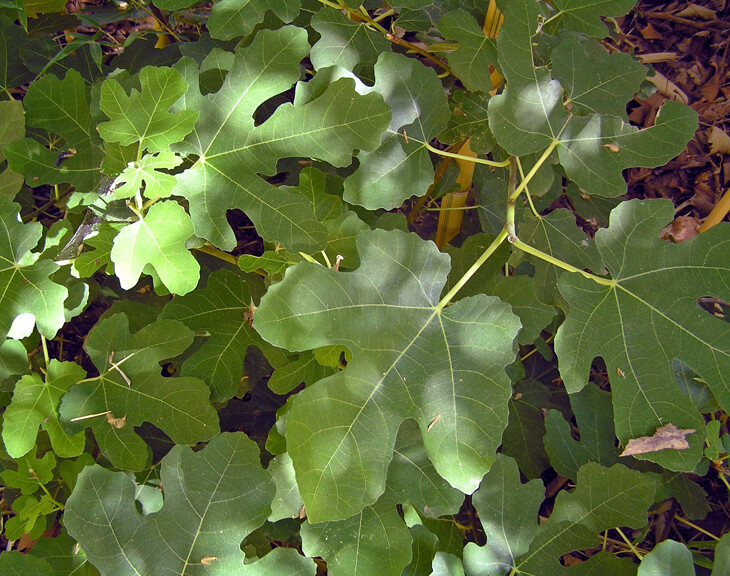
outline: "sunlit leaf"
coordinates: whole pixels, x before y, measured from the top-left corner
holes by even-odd
[[[353,148],[372,149],[379,144],[380,134],[389,121],[390,113],[378,95],[359,96],[354,90],[352,80],[344,79],[331,85],[321,96],[301,106],[283,105],[262,125],[254,127],[253,114],[259,104],[288,89],[299,77],[298,62],[308,54],[306,31],[286,26],[276,31],[261,31],[251,45],[237,51],[232,68],[219,92],[201,97],[201,113],[195,129],[180,148],[199,157],[194,166],[177,176],[178,183],[173,193],[188,198],[196,234],[223,249],[232,249],[236,240],[226,220],[226,210],[239,207],[249,216],[263,239],[282,243],[291,250],[315,251],[322,248],[326,240],[326,230],[315,218],[305,198],[273,187],[256,174],[275,174],[277,159],[290,156],[313,156],[338,166],[350,165]]]
[[[187,248],[185,243],[193,234],[193,226],[188,215],[182,207],[173,201],[155,203],[142,219],[123,228],[114,239],[110,257],[115,266],[115,272],[123,288],[130,289],[136,285],[142,272],[147,265],[151,266],[169,291],[176,294],[185,295],[196,287],[199,277],[199,264]]]
[[[2,435],[6,450],[11,457],[17,458],[26,454],[35,446],[39,425],[48,433],[55,453],[59,456],[66,458],[78,456],[84,450],[85,440],[83,433],[69,435],[60,424],[57,409],[61,398],[75,383],[86,375],[83,369],[75,363],[58,361],[54,359],[48,365],[45,381],[37,374],[27,374],[16,383],[12,401],[5,411],[2,429]]]
[[[185,92],[188,86],[176,69],[147,66],[139,74],[140,90],[132,89],[129,95],[117,80],[110,78],[102,83],[100,107],[110,120],[99,125],[99,133],[104,140],[110,142],[118,142],[123,146],[138,142],[140,149],[155,152],[166,150],[170,145],[183,139],[192,129],[198,114],[197,110],[186,110],[170,114],[170,108]]]
[[[37,244],[42,232],[42,226],[38,223],[23,224],[19,221],[18,214],[20,207],[5,197],[0,196],[0,222],[2,226],[0,233],[0,335],[4,340],[15,323],[15,337],[23,337],[29,335],[35,323],[42,335],[52,339],[64,323],[64,312],[63,305],[68,293],[66,288],[53,282],[49,277],[59,268],[56,264],[46,259],[40,259],[29,251]]]
[[[298,15],[300,8],[300,0],[222,0],[214,4],[207,22],[208,28],[212,37],[217,39],[228,40],[242,36],[248,36],[253,30],[256,25],[263,21],[267,12],[272,11],[282,21],[286,23],[290,22]]]
[[[396,432],[404,418],[414,418],[420,425],[428,454],[439,474],[466,493],[473,490],[493,460],[506,420],[510,386],[504,368],[512,354],[519,322],[498,298],[480,296],[464,299],[445,309],[437,303],[448,272],[448,257],[415,236],[396,232],[363,232],[357,241],[362,265],[354,272],[336,272],[315,264],[301,263],[288,270],[283,281],[269,289],[256,313],[253,326],[268,340],[295,352],[340,343],[352,351],[352,361],[346,369],[297,394],[287,420],[287,446],[295,466],[299,488],[312,521],[348,518],[383,494],[386,468],[392,457]],[[317,286],[317,291],[301,290],[301,286]],[[490,418],[479,416],[488,405]]]

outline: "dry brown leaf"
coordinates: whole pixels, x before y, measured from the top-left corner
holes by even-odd
[[[124,427],[126,423],[126,416],[119,418],[115,418],[111,412],[106,414],[107,421],[112,427],[116,429],[120,429]]]
[[[661,74],[656,72],[654,76],[646,78],[648,81],[653,83],[657,88],[659,92],[668,98],[687,104],[688,104],[689,99],[685,93],[674,83]]]
[[[684,18],[698,18],[706,20],[716,20],[716,14],[712,9],[696,4],[692,3],[676,14],[676,16]]]
[[[667,449],[682,450],[689,449],[689,444],[686,439],[686,435],[697,432],[693,429],[679,429],[674,425],[670,423],[656,429],[655,434],[652,436],[630,439],[626,447],[620,456],[636,455],[656,452]]]
[[[713,154],[730,154],[730,136],[725,132],[716,126],[712,126],[709,131],[707,141],[710,146],[710,152]]]
[[[679,243],[688,240],[698,235],[698,230],[701,222],[696,218],[688,215],[683,215],[677,217],[674,221],[665,227],[660,233],[661,239]]]
[[[645,28],[639,28],[639,31],[642,37],[646,40],[663,40],[663,35],[656,31],[656,29],[649,22]]]

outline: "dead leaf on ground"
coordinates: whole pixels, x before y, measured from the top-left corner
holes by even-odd
[[[674,425],[670,423],[656,429],[655,434],[651,436],[630,439],[626,447],[620,456],[636,455],[656,452],[667,449],[682,450],[689,449],[689,444],[686,439],[686,435],[697,432],[693,429],[679,429]]]
[[[710,21],[712,20],[716,20],[717,17],[715,13],[712,9],[696,4],[692,3],[687,5],[688,6],[676,14],[676,16],[686,18],[698,18]]]
[[[710,146],[710,152],[713,154],[730,154],[730,136],[724,131],[716,126],[712,126],[709,131],[707,142]]]

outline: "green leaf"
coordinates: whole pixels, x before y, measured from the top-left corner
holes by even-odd
[[[11,540],[16,540],[25,536],[35,540],[41,537],[48,527],[48,517],[58,510],[51,497],[47,494],[42,494],[38,497],[22,495],[13,501],[13,509],[16,514],[5,523],[5,537]]]
[[[525,222],[519,229],[520,238],[526,243],[541,250],[549,255],[569,263],[581,269],[589,269],[596,273],[602,273],[601,259],[593,241],[575,225],[575,217],[569,210],[559,209],[535,219],[532,215],[526,215]],[[538,299],[546,303],[564,306],[564,301],[558,289],[558,280],[564,271],[538,258],[532,258],[535,267],[534,286]]]
[[[3,149],[5,145],[18,140],[25,136],[25,126],[23,106],[20,101],[13,100],[9,101],[0,101],[0,163],[6,159],[5,154]]]
[[[694,569],[694,565],[691,552],[684,544],[671,540],[665,540],[654,547],[642,560],[637,572],[637,576],[689,576],[695,573]]]
[[[263,21],[267,12],[271,11],[282,21],[286,23],[290,22],[300,13],[300,0],[223,0],[214,4],[207,22],[208,29],[213,38],[224,40],[228,40],[242,36],[247,36],[253,32],[255,26]]]
[[[168,149],[171,144],[181,141],[192,129],[198,116],[198,110],[187,110],[171,113],[169,108],[186,92],[188,85],[176,69],[147,66],[139,73],[140,90],[132,89],[129,96],[120,82],[113,78],[109,78],[102,83],[100,105],[102,110],[111,120],[99,124],[99,133],[106,142],[119,142],[123,147],[138,142],[140,151],[158,152]]]
[[[670,101],[663,106],[653,126],[640,131],[618,117],[601,115],[577,116],[567,111],[563,102],[563,86],[552,78],[547,67],[538,65],[533,53],[534,33],[540,19],[548,17],[545,5],[526,0],[518,0],[505,7],[505,20],[498,39],[501,66],[507,81],[507,88],[489,101],[490,126],[499,144],[512,155],[522,156],[555,146],[567,177],[589,193],[609,197],[626,193],[622,170],[634,166],[653,167],[662,165],[682,151],[696,129],[698,116],[692,109],[679,103]],[[583,76],[586,83],[580,85],[583,92],[595,90],[613,77]],[[590,78],[594,86],[587,84]]]
[[[12,376],[24,374],[28,367],[28,357],[26,349],[20,341],[7,339],[0,346],[0,383]]]
[[[522,473],[528,478],[536,478],[551,465],[543,443],[543,437],[545,433],[545,416],[543,412],[553,405],[551,401],[549,388],[534,380],[524,380],[515,386],[513,395],[509,403],[509,423],[503,434],[501,452],[507,456],[515,459]]]
[[[147,463],[147,446],[132,428],[149,421],[167,434],[175,443],[190,444],[208,440],[218,432],[218,416],[208,402],[209,390],[203,381],[192,377],[166,378],[160,374],[159,362],[178,355],[192,344],[193,333],[182,324],[172,320],[157,320],[134,334],[130,334],[126,314],[117,314],[99,322],[92,330],[84,347],[101,374],[97,377],[76,385],[62,399],[61,414],[64,423],[75,419],[75,428],[91,426],[102,451],[117,468],[139,470]],[[110,419],[127,419],[115,422]]]
[[[322,36],[312,48],[310,59],[316,71],[331,66],[340,66],[358,75],[364,69],[372,68],[381,53],[390,51],[390,42],[379,32],[370,29],[362,23],[348,19],[342,12],[331,8],[326,7],[321,9],[312,17],[311,26]]]
[[[699,308],[697,298],[714,296],[726,301],[730,299],[730,266],[727,256],[727,233],[721,225],[690,241],[673,246],[659,239],[657,232],[673,218],[673,207],[669,201],[629,201],[612,210],[610,227],[596,233],[596,246],[613,278],[612,284],[604,286],[574,274],[562,276],[559,289],[569,306],[564,324],[558,330],[555,345],[562,377],[569,393],[583,388],[591,363],[596,356],[604,358],[611,383],[617,437],[623,445],[631,438],[653,435],[657,427],[670,423],[680,428],[703,430],[704,420],[673,383],[672,359],[679,359],[698,373],[723,407],[730,406],[728,379],[730,372],[730,325]],[[690,450],[667,450],[643,456],[673,470],[691,471],[701,457],[704,433],[689,435]]]
[[[417,142],[409,142],[410,138],[428,143],[444,128],[448,118],[447,98],[434,71],[421,65],[417,60],[393,53],[381,53],[375,66],[375,84],[372,91],[380,94],[392,112],[391,122],[379,148],[371,152],[357,154],[360,164],[353,174],[345,180],[344,199],[349,203],[363,206],[371,210],[382,208],[389,210],[398,207],[410,196],[423,196],[433,182],[433,169],[429,154],[424,145]]]
[[[541,330],[552,321],[556,313],[555,307],[538,303],[535,293],[535,282],[527,276],[504,276],[503,268],[509,257],[509,246],[503,243],[488,261],[475,274],[469,284],[460,291],[459,298],[482,293],[497,296],[503,301],[511,305],[513,311],[520,319],[522,326],[518,339],[520,344],[532,344],[540,335]],[[482,234],[474,234],[466,239],[460,249],[448,246],[444,249],[451,257],[453,263],[447,286],[452,287],[490,245],[494,237]]]
[[[446,309],[437,302],[448,271],[448,256],[439,253],[435,246],[403,232],[365,231],[357,238],[361,265],[356,271],[343,273],[305,262],[288,269],[283,281],[269,289],[256,313],[253,325],[266,340],[295,352],[340,343],[352,351],[352,362],[342,371],[297,394],[287,420],[287,446],[297,471],[297,480],[311,520],[345,519],[375,501],[384,490],[385,473],[392,456],[397,428],[406,417],[418,421],[428,454],[438,473],[463,492],[472,492],[492,461],[506,422],[510,385],[503,368],[512,360],[519,321],[499,299],[482,295],[462,300]],[[317,286],[317,292],[302,291],[300,286]],[[479,416],[488,405],[490,418]]]
[[[169,151],[164,151],[157,154],[144,156],[139,162],[125,168],[114,182],[113,198],[118,199],[134,197],[138,191],[143,190],[144,196],[149,199],[154,199],[160,197],[169,197],[176,183],[175,176],[160,171],[166,169],[173,169],[182,163],[182,159]]]
[[[87,562],[85,553],[78,547],[77,543],[70,538],[63,528],[58,536],[51,538],[41,538],[33,547],[32,556],[43,559],[52,564],[54,571],[54,576],[95,576],[99,573]]]
[[[29,335],[35,323],[40,333],[50,340],[64,324],[64,313],[63,304],[68,294],[67,289],[53,282],[49,277],[59,268],[56,264],[46,259],[37,259],[37,255],[29,252],[37,243],[43,231],[40,223],[21,224],[18,214],[20,207],[5,197],[0,197],[0,221],[2,225],[0,232],[0,335],[3,341],[13,327],[13,337],[23,337]]]
[[[626,103],[633,98],[647,74],[647,69],[628,54],[613,52],[609,54],[604,47],[589,38],[576,34],[563,37],[551,54],[554,77],[565,87],[567,100],[562,103],[577,114],[602,113],[626,119]]]
[[[487,93],[492,89],[489,66],[497,66],[497,52],[494,39],[488,38],[484,33],[481,27],[469,13],[463,10],[456,10],[445,13],[438,25],[438,29],[445,38],[459,41],[459,48],[448,55],[448,62],[455,74],[469,90]]]
[[[652,481],[640,473],[618,465],[605,469],[593,462],[583,466],[578,472],[576,489],[573,493],[562,492],[557,496],[554,510],[548,521],[539,527],[527,553],[513,565],[516,573],[548,575],[563,573],[559,561],[560,556],[571,551],[599,547],[601,542],[600,532],[616,526],[641,527],[646,524],[646,511],[653,502],[654,487]]]
[[[20,86],[33,80],[34,74],[27,69],[20,57],[20,48],[29,42],[27,36],[20,26],[16,25],[12,20],[4,15],[0,15],[0,88],[7,90]]]
[[[551,410],[545,420],[546,433],[545,440],[545,447],[550,458],[550,462],[557,473],[568,478],[576,478],[578,470],[584,463],[595,462],[606,467],[613,465],[618,459],[618,452],[614,446],[615,438],[613,427],[613,411],[611,405],[611,394],[591,384],[589,384],[579,392],[570,395],[570,401],[580,435],[580,440],[576,441],[572,438],[570,425],[557,410]]]
[[[104,219],[101,224],[97,234],[87,238],[83,241],[85,250],[73,260],[73,268],[80,278],[87,278],[91,276],[100,268],[105,268],[106,272],[111,274],[114,270],[111,260],[111,253],[113,246],[114,239],[124,225],[119,223],[111,224]]]
[[[86,375],[85,371],[75,363],[58,361],[54,359],[48,364],[45,383],[37,373],[26,375],[16,384],[12,401],[5,412],[2,430],[3,441],[9,455],[16,459],[26,454],[35,446],[39,425],[48,432],[54,452],[59,456],[65,458],[78,456],[84,449],[85,439],[82,433],[69,435],[60,424],[57,409],[62,396],[70,390],[71,386]]]
[[[464,562],[467,573],[471,575],[502,574],[515,565],[515,560],[526,553],[538,529],[536,521],[539,509],[544,496],[544,489],[540,480],[532,480],[525,484],[521,484],[519,471],[514,460],[499,454],[490,471],[485,476],[479,489],[473,496],[472,502],[477,511],[487,539],[486,546],[480,547],[472,543],[466,545],[464,552]]]
[[[728,573],[730,569],[730,534],[724,534],[722,537],[715,550],[715,559],[712,576],[721,576]]]
[[[455,556],[441,552],[437,552],[432,564],[432,569],[431,576],[465,576],[465,574],[461,559]]]
[[[302,556],[293,548],[276,548],[254,563],[243,566],[242,571],[235,573],[243,576],[315,576],[317,568],[316,564],[310,559]]]
[[[56,459],[53,452],[48,452],[40,459],[36,458],[35,454],[27,454],[17,459],[17,471],[11,470],[4,470],[1,476],[5,486],[20,489],[22,495],[26,496],[34,494],[40,489],[40,484],[48,484],[53,478],[53,471],[56,465]]]
[[[178,320],[198,334],[204,334],[203,343],[182,365],[183,376],[193,376],[207,381],[211,389],[211,400],[217,402],[227,401],[238,391],[243,373],[244,359],[249,346],[255,346],[269,354],[271,361],[281,360],[251,327],[253,299],[245,276],[226,270],[222,270],[210,275],[206,289],[173,299],[161,313],[160,318]]]
[[[592,0],[588,2],[581,0],[556,0],[554,4],[556,11],[545,25],[554,28],[563,27],[600,38],[608,37],[608,30],[605,24],[601,21],[600,17],[614,17],[624,15],[634,7],[636,0]]]
[[[181,575],[224,574],[240,573],[243,559],[240,544],[243,538],[264,522],[269,512],[269,503],[274,495],[274,486],[269,473],[261,469],[257,446],[242,433],[217,435],[202,451],[194,452],[184,446],[175,446],[162,461],[161,478],[166,503],[160,512],[142,517],[135,508],[135,485],[125,473],[109,471],[99,466],[88,467],[80,475],[77,486],[67,503],[64,515],[64,523],[70,535],[80,543],[90,561],[99,569],[102,575],[117,576],[164,573]]]
[[[438,139],[444,144],[455,144],[470,137],[469,148],[475,153],[484,154],[493,150],[496,144],[488,123],[488,96],[481,93],[459,91],[454,94],[452,100],[452,114],[445,130],[438,135]]]
[[[115,266],[115,272],[123,289],[130,289],[136,285],[143,270],[147,265],[151,266],[169,291],[175,294],[184,295],[196,288],[199,278],[200,265],[184,244],[193,234],[193,226],[189,216],[182,207],[173,201],[155,203],[142,219],[123,228],[114,239],[110,257]]]
[[[429,531],[423,526],[419,524],[411,527],[410,531],[413,542],[412,545],[411,563],[403,570],[402,576],[430,576],[432,569],[432,560],[436,552],[437,537]]]
[[[276,494],[271,505],[271,513],[267,519],[271,522],[276,522],[285,518],[298,518],[303,505],[296,483],[293,464],[290,457],[286,452],[273,458],[270,463],[268,469],[272,476],[276,485]]]
[[[49,150],[36,139],[27,138],[6,145],[5,152],[11,169],[24,175],[27,183],[31,185],[71,183],[80,192],[87,192],[95,189],[102,177],[99,171],[102,155],[95,122],[91,115],[89,89],[79,73],[70,69],[63,80],[49,74],[31,83],[24,99],[26,112],[25,121],[27,127],[41,128],[62,139],[54,138],[55,149]],[[68,158],[59,162],[59,152],[65,150],[71,153]]]
[[[301,533],[303,549],[308,556],[320,556],[327,561],[328,573],[334,576],[376,576],[381,575],[400,576],[404,568],[411,560],[411,536],[406,524],[397,511],[396,504],[411,501],[415,508],[429,516],[455,513],[462,503],[463,495],[448,485],[435,471],[426,454],[418,426],[412,421],[406,421],[399,432],[395,447],[395,456],[389,466],[386,491],[376,503],[366,507],[359,513],[345,520],[303,525]]]
[[[317,222],[306,199],[275,187],[261,179],[257,174],[274,174],[278,158],[309,156],[321,159],[337,166],[350,165],[353,149],[373,149],[379,144],[380,134],[389,121],[390,112],[377,94],[359,96],[354,90],[352,80],[343,79],[329,86],[321,96],[301,106],[283,105],[261,125],[255,128],[253,115],[259,104],[288,89],[299,77],[298,63],[308,52],[305,30],[285,27],[275,31],[261,31],[251,45],[236,52],[233,66],[220,90],[202,98],[201,113],[195,129],[181,148],[200,157],[193,166],[178,176],[174,193],[188,198],[196,235],[205,238],[218,247],[229,250],[235,246],[235,238],[226,221],[226,209],[241,208],[251,219],[264,240],[280,242],[291,251],[313,252],[322,249],[327,235],[323,225]]]
[[[15,550],[9,550],[0,555],[0,571],[8,576],[26,576],[30,574],[37,576],[56,576],[56,573],[49,563],[42,559],[28,554],[23,554]]]

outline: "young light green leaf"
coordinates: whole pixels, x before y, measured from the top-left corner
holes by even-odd
[[[611,226],[596,233],[596,245],[606,267],[613,277],[612,285],[604,286],[575,274],[563,275],[559,284],[561,293],[569,305],[566,320],[557,332],[556,345],[561,375],[569,393],[583,388],[591,362],[600,355],[606,363],[611,384],[617,437],[624,446],[630,438],[651,436],[658,427],[671,423],[679,428],[703,430],[704,420],[673,382],[672,359],[679,359],[700,375],[722,407],[730,406],[729,382],[730,368],[730,325],[702,310],[696,300],[701,297],[711,296],[730,301],[730,262],[727,257],[729,242],[723,225],[684,243],[671,245],[658,238],[658,230],[673,218],[673,207],[669,201],[633,201],[622,204],[611,212]],[[655,461],[672,470],[691,471],[701,457],[703,434],[689,435],[690,450],[668,450],[641,456]]]
[[[59,362],[54,359],[48,365],[45,382],[35,373],[26,375],[16,383],[12,401],[5,411],[2,429],[2,435],[6,450],[11,457],[16,458],[24,455],[34,448],[39,426],[48,432],[54,452],[59,456],[65,458],[75,457],[82,453],[85,443],[84,433],[69,435],[60,424],[57,409],[62,396],[69,391],[72,385],[85,376],[85,372],[79,365],[69,362]]]
[[[322,36],[312,48],[310,57],[315,70],[333,66],[340,66],[357,74],[373,66],[381,53],[390,51],[390,42],[380,33],[369,28],[362,23],[348,19],[342,12],[328,7],[320,9],[312,18],[311,25]]]
[[[254,316],[253,299],[245,277],[227,270],[220,270],[211,275],[205,290],[200,290],[186,296],[173,299],[161,313],[160,318],[178,320],[197,333],[206,333],[202,344],[182,365],[182,376],[193,376],[207,381],[211,389],[211,400],[217,402],[227,401],[238,391],[243,373],[244,359],[249,346],[256,346],[269,355],[269,362],[281,364],[283,359],[280,351],[276,352],[250,327]]]
[[[63,304],[68,294],[67,289],[53,282],[50,277],[59,267],[48,259],[40,259],[29,251],[37,244],[42,232],[41,223],[22,224],[19,220],[19,205],[0,195],[0,222],[2,226],[0,233],[0,336],[3,341],[13,327],[13,336],[24,337],[30,334],[35,323],[41,334],[50,340],[64,324],[64,311]]]
[[[119,223],[110,223],[105,220],[101,223],[97,234],[84,240],[84,246],[85,250],[74,259],[72,265],[75,272],[79,278],[88,278],[101,268],[105,268],[106,273],[113,274],[113,265],[110,257],[114,239],[117,235],[124,225]]]
[[[183,295],[191,291],[198,285],[200,267],[197,261],[184,244],[193,234],[193,226],[189,216],[181,206],[172,200],[154,204],[142,219],[123,228],[114,239],[110,257],[115,266],[115,272],[123,289],[130,289],[136,285],[145,266],[152,266],[162,282],[171,293]]]
[[[389,210],[398,207],[410,196],[423,196],[433,182],[433,169],[429,154],[423,144],[408,141],[409,137],[428,143],[444,128],[448,119],[448,103],[440,83],[434,71],[421,65],[417,60],[399,54],[381,53],[375,66],[375,84],[371,90],[382,95],[392,112],[391,122],[379,148],[371,152],[361,152],[358,156],[360,164],[353,174],[345,180],[344,198],[347,202],[363,206],[371,210],[382,208]]]
[[[247,36],[253,31],[255,26],[263,21],[267,12],[271,11],[282,21],[286,23],[290,22],[300,13],[300,0],[222,0],[214,4],[207,22],[211,37],[223,40],[228,40],[242,36]]]
[[[438,303],[448,270],[448,256],[439,253],[435,245],[398,231],[362,232],[357,242],[362,265],[354,272],[337,272],[315,264],[301,263],[288,270],[283,281],[269,289],[256,313],[253,325],[266,340],[296,352],[340,343],[352,351],[352,361],[346,369],[297,394],[287,420],[287,446],[297,471],[297,481],[312,521],[345,519],[376,500],[384,490],[385,473],[392,456],[396,432],[404,418],[413,418],[419,423],[428,455],[439,474],[464,492],[472,492],[492,461],[506,422],[510,385],[503,368],[512,360],[519,321],[499,299],[482,295],[464,299],[445,309]],[[487,420],[478,415],[488,405],[491,415]],[[317,286],[317,292],[302,291],[300,286]]]
[[[217,435],[202,451],[194,452],[183,446],[176,446],[162,459],[161,480],[165,495],[165,504],[160,512],[142,517],[135,508],[135,484],[124,472],[113,472],[96,465],[85,469],[80,475],[76,488],[66,504],[64,523],[70,535],[79,542],[90,560],[104,576],[134,576],[163,573],[172,575],[241,574],[244,556],[240,549],[242,539],[265,521],[270,509],[269,504],[274,495],[274,486],[269,473],[261,468],[257,446],[242,433]]]
[[[102,110],[111,120],[99,124],[99,133],[104,140],[110,142],[119,142],[123,147],[138,142],[140,151],[158,152],[169,149],[170,144],[181,141],[192,129],[198,116],[198,110],[187,110],[171,113],[169,108],[186,92],[188,85],[176,69],[147,66],[139,74],[140,91],[132,89],[129,96],[117,79],[109,78],[102,84],[100,105]]]
[[[22,495],[27,496],[31,495],[40,490],[40,485],[49,483],[53,478],[53,471],[56,465],[56,458],[51,450],[38,459],[33,452],[16,459],[17,470],[7,469],[3,471],[1,475],[4,486],[19,489]]]
[[[161,171],[175,168],[182,163],[182,159],[168,150],[153,155],[147,154],[139,161],[124,169],[114,182],[113,198],[118,199],[133,197],[139,190],[143,190],[144,196],[149,199],[154,199],[160,197],[169,197],[176,183],[175,176]]]
[[[79,73],[70,69],[62,81],[50,74],[31,83],[24,101],[26,127],[41,128],[60,137],[55,150],[49,150],[39,141],[28,137],[9,144],[5,149],[9,167],[24,176],[29,185],[72,183],[78,192],[88,192],[95,189],[101,178],[99,170],[102,157],[100,142],[90,110],[89,89]],[[67,157],[58,155],[62,152],[66,152]]]
[[[489,65],[497,66],[497,52],[495,41],[491,38],[487,37],[481,27],[469,13],[464,10],[454,10],[444,14],[437,27],[445,38],[459,41],[459,47],[448,55],[448,63],[456,75],[469,90],[487,93],[493,88],[490,76]]]
[[[379,143],[381,133],[389,121],[390,112],[377,94],[359,96],[354,89],[352,80],[344,79],[329,86],[321,96],[301,106],[282,105],[262,126],[254,127],[253,113],[261,103],[286,90],[299,78],[298,62],[308,53],[306,31],[286,26],[276,31],[261,31],[251,45],[237,50],[233,66],[220,90],[202,98],[201,114],[194,131],[180,148],[199,157],[195,165],[178,176],[174,193],[188,198],[196,234],[223,249],[233,249],[236,240],[226,220],[226,209],[241,208],[251,219],[264,240],[280,242],[291,251],[313,252],[322,249],[327,235],[324,226],[315,219],[309,204],[304,198],[270,185],[257,174],[275,174],[277,160],[286,157],[313,156],[340,167],[350,164],[353,149],[374,149]]]
[[[682,543],[671,540],[665,540],[654,547],[642,560],[637,572],[637,576],[689,576],[695,573],[692,552]]]
[[[117,468],[139,471],[147,462],[147,449],[145,443],[134,431],[134,427],[148,421],[161,429],[176,443],[191,444],[208,440],[218,432],[218,416],[208,401],[209,390],[203,381],[193,377],[166,378],[160,374],[159,361],[177,356],[191,345],[194,333],[179,322],[171,320],[159,320],[130,335],[127,315],[117,314],[99,322],[92,330],[85,344],[85,349],[100,372],[98,377],[76,385],[63,398],[60,411],[64,423],[75,429],[91,427],[102,451]]]

